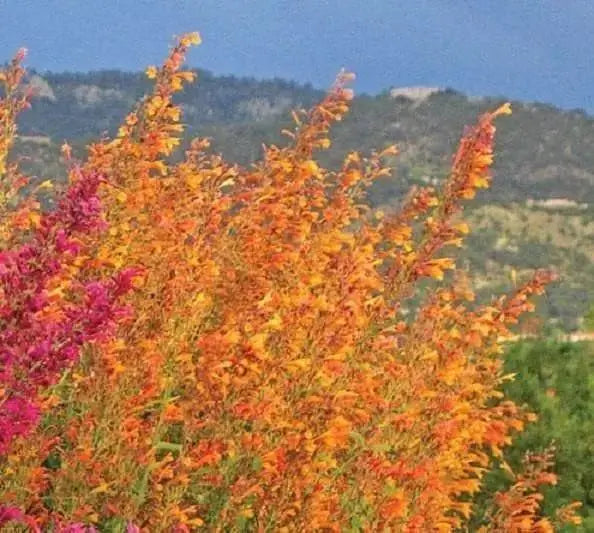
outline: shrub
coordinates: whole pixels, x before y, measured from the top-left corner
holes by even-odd
[[[554,516],[554,509],[572,500],[583,501],[583,531],[594,530],[594,444],[590,436],[594,430],[594,344],[584,342],[567,342],[551,340],[523,341],[511,344],[505,353],[505,371],[517,373],[523,378],[506,384],[503,392],[518,403],[525,403],[539,412],[539,419],[516,439],[506,453],[507,462],[514,468],[518,466],[527,450],[539,449],[547,446],[553,439],[555,443],[556,469],[560,474],[559,482],[545,490],[544,509]],[[485,491],[489,494],[506,484],[504,472],[494,471],[486,478]]]
[[[463,201],[489,185],[495,117],[511,112],[508,104],[480,118],[464,135],[441,191],[430,187],[414,189],[396,213],[386,215],[365,206],[365,189],[388,171],[382,160],[397,153],[393,147],[367,157],[350,152],[337,172],[325,170],[315,161],[314,151],[329,147],[328,128],[346,113],[353,93],[345,86],[352,76],[343,72],[320,105],[293,114],[296,125],[287,147],[265,146],[262,161],[248,170],[233,166],[208,151],[208,139],[195,139],[180,164],[167,160],[181,140],[180,110],[171,99],[194,75],[181,69],[187,47],[199,41],[195,34],[182,37],[161,68],[150,67],[146,74],[155,81],[154,90],[127,116],[116,137],[91,145],[86,162],[71,165],[70,196],[89,180],[102,180],[91,218],[101,209],[106,229],[76,234],[84,255],[72,258],[58,249],[60,266],[76,286],[97,288],[90,298],[73,298],[76,306],[99,307],[118,327],[96,343],[91,333],[76,337],[84,353],[71,356],[60,381],[47,380],[42,424],[28,426],[26,439],[18,434],[0,463],[0,498],[7,503],[3,520],[28,520],[45,529],[96,527],[105,531],[186,531],[199,529],[245,531],[449,531],[465,527],[483,476],[513,437],[534,416],[502,398],[501,341],[521,313],[532,309],[528,296],[540,292],[553,275],[542,271],[513,294],[485,306],[472,306],[473,295],[461,276],[449,275],[456,263],[442,251],[460,243],[469,229],[461,218]],[[540,485],[554,482],[549,454],[531,457],[509,491],[496,494],[484,531],[548,531],[555,522],[540,515]],[[113,310],[121,297],[134,312],[132,319],[122,318]],[[578,522],[571,506],[560,510],[557,521]],[[62,210],[45,216],[63,227]],[[29,366],[18,382],[29,384]],[[2,305],[12,311],[13,303],[3,296]],[[37,243],[35,232],[23,240]]]

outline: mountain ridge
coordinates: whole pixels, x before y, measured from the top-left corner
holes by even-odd
[[[513,101],[514,114],[498,123],[496,175],[502,175],[488,197],[498,200],[566,198],[575,201],[594,201],[594,138],[594,118],[580,110],[565,111],[548,104]],[[401,153],[398,164],[406,167],[427,165],[443,169],[447,166],[447,158],[466,124],[473,123],[479,114],[505,101],[502,97],[470,97],[449,87],[393,87],[378,96],[360,95],[355,98],[350,116],[335,127],[335,150],[330,151],[328,160],[337,165],[342,155],[338,152],[359,147],[355,140],[363,138],[369,141],[364,148],[379,148],[378,144],[395,143],[400,145]],[[290,123],[289,111],[296,107],[309,107],[323,96],[323,92],[308,85],[279,79],[265,80],[215,76],[209,72],[198,70],[198,82],[189,86],[179,97],[189,135],[218,133],[214,137],[217,148],[231,159],[247,164],[258,157],[261,142],[282,142],[279,131]],[[105,134],[113,135],[122,118],[150,88],[150,83],[143,74],[117,71],[103,71],[84,73],[39,73],[35,71],[30,74],[40,93],[31,110],[23,114],[20,125],[24,137],[48,137],[54,142],[69,140],[87,141]],[[245,137],[239,145],[229,139],[240,133]],[[264,139],[257,138],[257,133],[263,134]]]
[[[468,264],[482,299],[510,287],[510,272],[515,271],[527,276],[535,268],[551,266],[560,272],[563,281],[550,289],[540,308],[542,318],[567,330],[576,329],[591,302],[594,276],[594,119],[581,110],[564,111],[547,104],[512,101],[513,114],[497,121],[493,186],[468,205],[467,216],[477,232],[470,235],[460,260]],[[349,113],[331,130],[332,147],[316,155],[327,168],[337,168],[346,154],[354,149],[366,153],[395,143],[401,152],[388,162],[394,169],[392,175],[378,181],[369,192],[368,201],[375,207],[392,209],[413,185],[437,184],[447,174],[453,153],[465,126],[473,124],[479,115],[507,101],[501,97],[469,97],[452,89],[397,87],[375,96],[356,95]],[[32,100],[32,107],[19,120],[19,138],[13,157],[19,158],[24,171],[41,179],[58,179],[66,175],[59,158],[61,142],[69,141],[76,157],[84,157],[86,144],[105,135],[114,135],[124,116],[152,86],[142,73],[103,71],[92,73],[30,74],[43,93]],[[222,153],[227,160],[248,166],[262,155],[262,143],[281,145],[288,142],[280,130],[292,127],[291,108],[308,108],[323,97],[324,92],[309,86],[278,79],[259,81],[252,78],[218,77],[206,71],[198,71],[198,81],[188,86],[176,100],[181,104],[185,126],[184,145],[194,136],[211,137],[213,150]]]

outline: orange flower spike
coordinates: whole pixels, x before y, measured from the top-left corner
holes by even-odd
[[[541,531],[552,532],[557,529],[549,519],[541,516],[540,512],[543,496],[538,491],[543,486],[556,484],[556,476],[549,471],[553,465],[554,450],[550,447],[541,454],[527,454],[523,462],[523,468],[521,472],[514,476],[514,483],[506,492],[499,492],[495,495],[493,504],[488,515],[490,519],[489,526],[482,529],[482,531]],[[580,505],[579,503],[573,503],[563,508],[559,509],[556,515],[556,526],[560,528],[565,524],[580,525],[581,519],[575,512]]]
[[[489,183],[488,169],[493,162],[493,144],[495,129],[492,123],[493,119],[500,115],[511,115],[511,104],[506,103],[493,112],[487,113],[481,117],[477,126],[469,131],[463,138],[454,159],[452,170],[453,179],[449,183],[445,195],[447,206],[452,210],[454,198],[474,198],[476,189],[488,187]]]
[[[3,94],[0,100],[0,177],[3,176],[7,169],[7,157],[10,149],[14,141],[17,129],[16,122],[17,117],[21,111],[29,106],[28,100],[29,94],[25,91],[20,91],[25,70],[22,66],[22,62],[26,55],[27,51],[23,48],[18,51],[8,66],[4,69],[0,70],[0,85],[3,90]]]

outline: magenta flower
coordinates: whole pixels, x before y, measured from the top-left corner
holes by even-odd
[[[0,399],[0,455],[6,453],[14,438],[25,435],[38,423],[40,415],[36,402],[37,393],[56,382],[65,369],[77,361],[85,343],[106,341],[113,335],[119,322],[130,315],[130,310],[119,302],[122,296],[131,289],[133,279],[139,272],[135,269],[126,269],[107,279],[93,280],[68,280],[67,295],[59,295],[58,312],[49,312],[55,298],[52,289],[56,279],[69,278],[68,269],[84,251],[83,236],[106,229],[97,192],[102,179],[99,174],[80,172],[77,180],[69,187],[55,211],[42,216],[40,223],[27,242],[12,249],[0,251],[0,380],[6,392]]]
[[[0,505],[0,527],[1,527],[10,522],[18,523],[29,526],[30,530],[34,533],[41,533],[41,530],[30,517],[26,516],[22,511],[15,507],[9,507]]]

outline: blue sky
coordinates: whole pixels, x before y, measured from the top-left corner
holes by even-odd
[[[449,87],[474,95],[500,95],[522,100],[550,102],[565,108],[583,108],[594,114],[594,0],[0,0],[0,61],[7,60],[20,45],[29,48],[28,65],[42,71],[91,70],[106,68],[140,70],[163,59],[174,35],[199,30],[204,44],[191,52],[188,63],[221,74],[247,75],[259,78],[282,77],[326,88],[343,65],[357,74],[356,90],[374,93],[393,86],[423,85]]]

